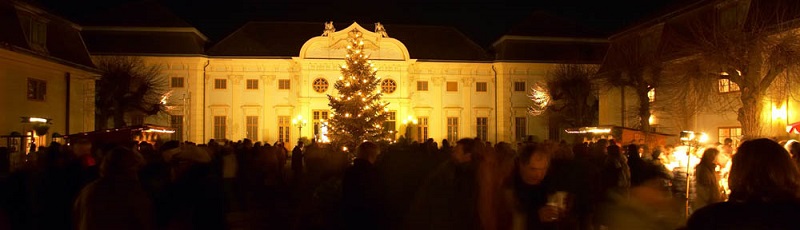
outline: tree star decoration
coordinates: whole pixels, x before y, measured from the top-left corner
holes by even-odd
[[[528,113],[533,116],[537,116],[541,115],[545,112],[550,101],[550,96],[545,87],[538,84],[534,84],[531,89],[527,96],[533,101],[533,105],[528,107]]]

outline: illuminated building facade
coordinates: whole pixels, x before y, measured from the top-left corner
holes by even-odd
[[[17,1],[1,1],[0,6],[0,60],[0,129],[0,135],[5,136],[14,133],[27,137],[23,138],[1,139],[0,146],[16,149],[30,149],[26,143],[34,142],[39,146],[46,146],[52,139],[53,134],[66,134],[94,130],[94,78],[100,74],[94,67],[89,54],[81,38],[80,26],[57,16],[51,14],[33,5]],[[47,134],[40,136],[34,131],[34,127],[40,127],[40,134]]]
[[[633,25],[621,32],[613,35],[609,38],[610,46],[600,70],[601,74],[625,67],[625,55],[631,55],[634,50],[653,53],[660,62],[662,73],[661,78],[672,78],[679,74],[685,74],[686,67],[697,61],[694,55],[680,49],[690,40],[697,39],[698,32],[691,29],[703,28],[696,23],[717,23],[723,27],[727,26],[779,22],[786,23],[774,27],[776,36],[782,32],[796,32],[797,27],[790,26],[800,18],[800,9],[794,1],[770,0],[724,1],[697,1],[640,24]],[[650,102],[652,116],[648,119],[655,132],[676,134],[672,143],[677,143],[677,134],[685,130],[706,133],[709,137],[709,142],[723,142],[727,137],[733,139],[736,145],[742,135],[742,126],[737,119],[737,111],[742,105],[740,98],[740,87],[724,77],[725,73],[721,70],[719,79],[701,87],[710,91],[703,97],[712,98],[699,105],[697,100],[670,100],[664,98],[675,98],[674,92],[690,92],[656,87],[647,95]],[[762,134],[779,139],[797,138],[796,134],[787,134],[786,125],[800,121],[800,116],[796,112],[800,102],[795,95],[799,93],[794,85],[798,70],[790,68],[787,72],[780,75],[775,82],[768,87],[763,103],[764,107],[761,113]],[[638,127],[636,115],[639,103],[635,90],[630,87],[621,88],[617,87],[600,94],[599,124],[632,127]],[[687,81],[678,87],[690,87]],[[651,79],[658,77],[646,76]],[[781,12],[780,14],[767,12]]]
[[[557,39],[553,36],[507,35],[494,44],[498,54],[494,57],[458,31],[450,27],[393,25],[378,26],[355,23],[337,24],[286,22],[249,22],[220,41],[212,43],[199,31],[158,6],[149,6],[153,12],[165,11],[154,20],[140,19],[138,24],[115,25],[113,19],[98,19],[85,24],[83,34],[92,55],[123,55],[142,56],[149,64],[161,66],[171,90],[169,115],[148,117],[145,123],[171,125],[179,131],[175,139],[204,142],[210,139],[248,139],[271,142],[280,141],[294,143],[300,137],[323,138],[325,120],[331,113],[326,95],[337,95],[332,84],[339,78],[345,52],[342,44],[349,31],[362,31],[372,61],[377,66],[385,101],[389,102],[390,120],[383,127],[417,140],[432,138],[436,140],[475,137],[494,142],[502,141],[515,142],[534,135],[540,139],[548,138],[548,125],[544,118],[527,115],[530,100],[526,95],[532,85],[543,80],[551,67],[566,60],[559,56],[582,45],[587,46],[582,63],[598,63],[606,45],[604,39]],[[108,12],[116,18],[123,14]],[[527,47],[531,52],[519,52]]]

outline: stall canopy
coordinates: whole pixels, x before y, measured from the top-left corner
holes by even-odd
[[[786,130],[788,133],[799,134],[800,134],[800,122],[795,122],[797,123],[794,123],[787,125]]]

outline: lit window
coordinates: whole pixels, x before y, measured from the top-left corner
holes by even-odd
[[[487,82],[477,82],[476,85],[476,92],[487,92]]]
[[[328,119],[329,119],[329,111],[327,110],[315,110],[313,111],[312,112],[312,117],[313,131],[314,137],[318,140],[323,137],[322,136],[322,132],[321,134],[323,122]]]
[[[653,88],[648,91],[647,96],[649,100],[649,102],[654,102],[656,97],[655,96],[655,88]]]
[[[226,116],[214,116],[213,119],[213,138],[218,141],[226,139]]]
[[[514,82],[514,91],[519,92],[525,92],[526,90],[526,83],[524,82]]]
[[[384,130],[393,132],[392,134],[394,134],[395,128],[396,130],[396,111],[388,111],[387,114],[387,118],[383,125]],[[394,137],[394,135],[393,135],[390,136]]]
[[[258,116],[247,116],[246,119],[246,138],[255,141],[259,140],[258,139]]]
[[[227,87],[227,79],[215,79],[214,86],[215,89],[226,89]]]
[[[184,86],[184,78],[182,77],[172,77],[170,80],[170,87],[173,88],[183,88]]]
[[[454,142],[458,140],[458,130],[459,126],[458,121],[458,117],[448,117],[447,120],[447,139],[452,142]]]
[[[395,81],[391,79],[386,79],[381,82],[381,86],[382,92],[389,94],[393,93],[396,90],[397,86]]]
[[[172,134],[172,140],[181,141],[183,140],[182,136],[183,132],[183,116],[181,115],[171,115],[170,118],[170,127],[174,129],[175,131],[176,132]]]
[[[247,79],[246,82],[246,89],[255,90],[257,90],[259,88],[258,85],[258,79]]]
[[[527,126],[526,117],[515,117],[515,122],[516,140],[521,142],[525,140],[527,136]]]
[[[723,143],[726,138],[730,138],[734,141],[733,142],[732,146],[736,147],[742,134],[742,132],[741,127],[722,127],[718,128],[718,142]]]
[[[728,79],[720,79],[718,80],[719,92],[722,93],[731,92],[735,92],[740,90],[739,86],[735,83],[731,81]]]
[[[27,98],[30,100],[42,101],[45,100],[46,90],[46,82],[42,80],[30,78],[28,78],[27,93]]]
[[[488,118],[486,117],[478,117],[477,120],[476,125],[476,129],[477,137],[484,141],[488,141]]]
[[[318,78],[316,79],[315,79],[312,86],[313,86],[314,91],[318,92],[319,93],[323,93],[328,90],[329,85],[328,81],[326,79],[322,78]]]
[[[458,86],[457,82],[452,81],[448,81],[447,83],[446,81],[446,90],[449,92],[457,92],[458,90]]]
[[[417,81],[417,91],[428,91],[428,81]]]
[[[291,89],[291,81],[288,79],[279,79],[279,89],[282,90],[287,90]]]
[[[421,143],[428,139],[428,117],[418,117],[418,124],[417,133],[418,141]]]
[[[279,130],[278,137],[278,141],[285,143],[290,143],[290,117],[288,116],[279,116],[278,119],[278,132]]]

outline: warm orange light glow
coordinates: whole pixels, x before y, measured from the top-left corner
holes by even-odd
[[[787,111],[784,105],[780,105],[780,107],[774,106],[773,105],[772,112],[772,119],[774,120],[785,119],[787,116]]]
[[[701,143],[705,143],[709,140],[709,136],[705,133],[701,133],[698,140],[700,144]]]
[[[30,117],[28,120],[28,122],[39,122],[46,123],[47,121],[48,120],[44,118]]]

